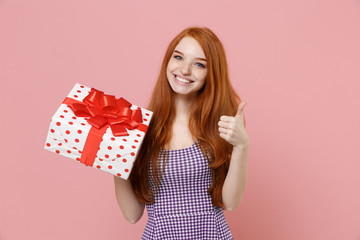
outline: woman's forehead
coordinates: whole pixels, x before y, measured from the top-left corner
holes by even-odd
[[[176,47],[175,46],[174,52],[183,53],[181,54],[187,55],[194,58],[201,58],[206,59],[205,55],[201,46],[197,40],[192,37],[186,36],[187,37],[183,37]]]

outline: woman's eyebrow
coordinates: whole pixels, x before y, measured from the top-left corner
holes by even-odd
[[[200,60],[208,62],[207,61],[207,60],[203,58],[194,58]],[[174,50],[174,52],[176,52],[180,54],[185,55],[183,53],[177,50]]]

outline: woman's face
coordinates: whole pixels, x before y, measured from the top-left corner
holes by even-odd
[[[188,96],[192,95],[202,88],[205,83],[205,80],[208,72],[206,58],[204,53],[199,43],[193,37],[185,36],[179,43],[175,48],[169,61],[167,67],[167,75],[168,81],[171,87],[175,93]]]

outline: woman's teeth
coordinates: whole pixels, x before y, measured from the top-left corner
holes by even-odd
[[[178,80],[185,83],[190,83],[193,81],[189,81],[184,79],[177,76],[175,76],[177,80]]]

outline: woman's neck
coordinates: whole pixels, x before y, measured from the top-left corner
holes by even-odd
[[[188,121],[190,113],[190,108],[191,106],[194,102],[194,97],[185,96],[181,95],[177,95],[175,99],[176,115],[176,120],[181,121]]]

